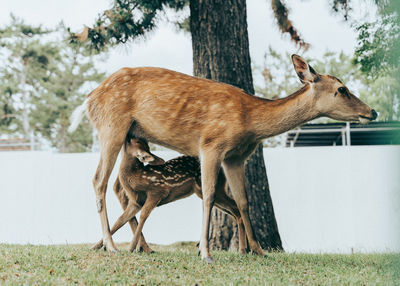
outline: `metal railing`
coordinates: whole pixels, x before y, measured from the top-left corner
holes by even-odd
[[[30,137],[29,141],[24,138],[18,138],[0,139],[0,151],[35,151],[37,148],[37,142],[36,142],[34,134],[31,134]]]
[[[400,127],[371,127],[355,128],[351,128],[350,123],[347,121],[345,126],[337,128],[332,128],[310,129],[304,129],[298,128],[287,132],[286,135],[287,136],[290,134],[294,134],[294,138],[290,140],[290,147],[294,147],[297,140],[300,134],[321,133],[339,133],[342,138],[342,146],[351,146],[351,133],[355,132],[378,131],[400,131]],[[332,141],[335,147],[337,139],[336,141]]]

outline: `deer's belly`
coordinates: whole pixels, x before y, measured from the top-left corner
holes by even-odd
[[[152,121],[150,122],[140,122],[136,121],[135,127],[131,129],[134,136],[145,139],[150,142],[175,150],[183,154],[193,156],[198,156],[199,152],[199,136],[196,131],[196,130],[188,128],[182,128],[182,126],[174,126],[177,128],[172,128],[163,122]]]
[[[158,206],[182,199],[192,195],[194,192],[193,184],[193,180],[189,180],[189,181],[182,183],[184,184],[179,185],[179,182],[175,187],[171,188],[171,189],[168,196],[162,200],[161,201],[158,205]]]

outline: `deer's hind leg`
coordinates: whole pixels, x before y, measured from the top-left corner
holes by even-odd
[[[117,249],[113,241],[110,231],[108,217],[106,207],[106,194],[109,177],[114,166],[118,155],[122,147],[128,131],[130,123],[126,124],[126,128],[122,128],[123,124],[122,120],[117,128],[112,125],[104,125],[103,129],[98,130],[99,139],[101,147],[100,160],[93,180],[93,184],[96,196],[97,209],[100,216],[104,244],[108,251],[115,252]]]
[[[229,197],[226,192],[227,190],[227,184],[225,176],[222,170],[220,170],[217,181],[215,197],[215,206],[235,219],[238,225],[239,245],[239,253],[245,254],[247,249],[247,239],[243,222],[238,208],[234,200]],[[195,190],[196,195],[202,199],[202,193],[200,188],[199,190]]]
[[[215,205],[217,207],[221,210],[230,215],[234,217],[236,221],[238,226],[239,246],[239,254],[246,254],[247,245],[247,241],[245,229],[241,215],[239,210],[234,200],[229,197],[226,192],[227,190],[227,186],[226,179],[223,172],[222,173],[222,169],[219,174],[216,188]]]
[[[249,245],[252,252],[260,255],[264,255],[264,253],[255,237],[249,216],[248,205],[247,197],[245,189],[244,170],[244,162],[233,164],[224,161],[222,165],[225,174],[229,184],[233,196],[240,213],[245,229],[246,234],[249,241]]]

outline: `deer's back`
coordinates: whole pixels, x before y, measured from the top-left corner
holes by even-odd
[[[159,68],[124,68],[112,75],[90,94],[88,104],[90,117],[94,123],[99,122],[113,122],[116,126],[120,122],[126,120],[135,120],[141,127],[148,140],[174,149],[189,155],[198,156],[199,144],[208,144],[216,138],[231,137],[246,130],[248,101],[252,101],[252,96],[233,86],[190,76],[181,73]]]

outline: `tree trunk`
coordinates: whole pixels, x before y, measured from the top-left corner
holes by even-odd
[[[190,0],[190,24],[192,39],[194,75],[222,82],[228,83],[243,89],[250,94],[254,94],[254,90],[251,69],[247,28],[246,0]],[[250,212],[250,217],[255,234],[263,249],[282,249],[281,241],[276,222],[268,185],[261,144],[246,165],[246,188]],[[237,226],[233,219],[215,208],[212,214],[210,234],[210,245],[215,249],[238,248]]]

